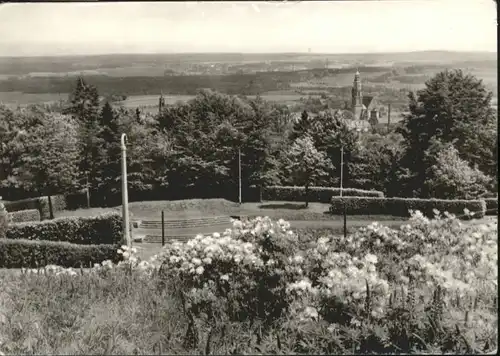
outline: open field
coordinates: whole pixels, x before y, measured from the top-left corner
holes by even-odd
[[[112,69],[117,70],[131,70],[131,68],[142,69],[141,75],[146,75],[153,68],[162,68],[176,65],[211,64],[215,63],[230,64],[246,64],[252,66],[259,63],[264,70],[264,63],[289,65],[293,62],[297,65],[311,62],[324,64],[328,59],[330,66],[343,66],[354,63],[379,66],[392,65],[421,65],[438,64],[445,65],[449,64],[468,63],[470,67],[476,67],[485,63],[497,60],[497,54],[488,52],[419,51],[418,51],[417,52],[381,53],[345,53],[341,54],[325,53],[186,53],[164,54],[123,54],[39,57],[0,57],[0,74],[7,75],[25,75],[29,73],[64,73],[77,72],[85,70],[95,70],[108,71]]]
[[[156,95],[143,95],[131,96],[121,103],[124,106],[130,108],[143,107],[158,108],[158,102],[160,94]],[[273,92],[268,92],[261,95],[261,98],[267,101],[276,102],[283,104],[292,104],[300,100],[300,98],[305,96],[291,92],[285,93],[278,91]],[[174,104],[178,102],[186,102],[195,97],[194,95],[164,95],[165,101],[167,105]],[[249,95],[248,98],[255,98],[255,95]]]
[[[156,95],[140,95],[127,97],[125,101],[120,102],[123,106],[128,108],[145,107],[151,107],[158,108],[158,105],[160,94]],[[186,102],[194,98],[194,95],[164,95],[166,105],[170,105],[174,104],[178,102]]]
[[[301,88],[314,87],[318,88],[325,87],[323,88],[334,87],[342,87],[351,86],[353,82],[353,78],[354,72],[349,73],[339,73],[334,75],[330,75],[320,78],[315,78],[304,82],[300,82],[292,83],[290,87],[297,88]],[[390,66],[387,70],[374,72],[362,73],[362,81],[370,81],[369,79],[383,74],[390,70]]]
[[[10,107],[24,106],[32,104],[48,104],[68,99],[68,93],[62,93],[59,94],[55,93],[33,93],[11,92],[0,92],[0,103]]]
[[[11,92],[0,92],[0,103],[10,107],[24,106],[32,104],[48,104],[68,99],[68,93],[63,93],[59,94],[43,93],[37,94],[33,93]],[[139,107],[144,108],[157,109],[160,92],[156,95],[135,95],[129,96],[126,100],[119,103],[127,108],[135,108]],[[283,104],[292,104],[298,102],[303,95],[291,92],[274,91],[259,95],[265,100],[273,102],[277,102]],[[187,102],[196,96],[192,95],[174,95],[170,94],[164,96],[166,104],[169,105],[179,102]],[[255,95],[249,95],[248,98],[255,98]]]

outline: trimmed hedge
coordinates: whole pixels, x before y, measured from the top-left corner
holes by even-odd
[[[66,197],[63,195],[53,195],[55,196],[51,196],[51,200],[54,212],[65,210],[67,207]],[[47,197],[43,197],[46,201],[47,199],[47,212],[49,212],[48,209],[48,199]]]
[[[0,268],[32,268],[43,267],[47,265],[54,265],[77,268],[81,267],[86,268],[92,267],[96,263],[100,263],[106,260],[111,260],[118,263],[123,256],[117,253],[119,245],[78,245],[64,242],[18,240],[4,239],[0,241]]]
[[[8,228],[8,223],[9,223],[8,219],[8,215],[7,211],[2,203],[0,203],[0,239],[5,238],[6,232]]]
[[[263,188],[262,199],[270,201],[305,201],[305,188],[297,186],[271,186]],[[311,202],[330,203],[331,198],[334,197],[340,196],[340,188],[324,187],[309,187],[309,201]],[[342,195],[345,196],[370,197],[384,197],[384,193],[380,191],[355,189],[356,188],[347,188],[342,190]]]
[[[20,240],[18,239],[33,240],[58,241],[63,241],[78,244],[93,244],[97,245],[102,244],[117,244],[122,242],[122,217],[116,213],[106,213],[98,216],[88,217],[63,217],[47,221],[13,224],[8,229],[6,235],[7,239]]]
[[[27,210],[19,211],[8,213],[10,223],[18,223],[27,222],[40,221],[40,214],[39,210],[35,209],[31,209]]]
[[[48,198],[47,196],[32,198],[15,201],[6,202],[5,207],[9,213],[26,210],[31,210],[35,209],[39,211],[41,220],[45,220],[50,218],[50,214]],[[66,200],[64,196],[60,195],[54,195],[56,196],[51,196],[51,200],[54,213],[58,211],[64,210],[66,207]]]
[[[344,202],[346,206],[346,213],[349,215],[382,215],[405,216],[410,216],[409,210],[418,210],[427,217],[434,217],[433,209],[437,209],[441,212],[448,212],[459,216],[464,215],[464,209],[466,208],[470,211],[475,213],[474,217],[479,218],[484,217],[486,209],[486,204],[484,200],[452,200],[430,199],[406,198],[382,198],[360,197],[347,197],[345,198],[335,197],[331,199],[330,212],[334,214],[343,214]]]
[[[497,215],[498,213],[498,197],[494,198],[487,198],[483,200],[486,202],[486,215]]]

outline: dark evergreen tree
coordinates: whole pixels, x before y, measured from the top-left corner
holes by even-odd
[[[294,123],[291,135],[290,136],[290,140],[294,142],[297,138],[302,137],[310,133],[311,127],[311,119],[309,116],[308,112],[304,110],[301,114],[301,115],[300,119],[296,122]]]
[[[78,77],[74,91],[70,95],[70,106],[66,111],[74,117],[79,124],[80,163],[80,177],[79,181],[81,186],[87,189],[91,192],[97,188],[99,171],[99,165],[102,160],[101,155],[103,151],[103,141],[101,137],[101,130],[99,110],[99,95],[97,89],[93,86],[86,83],[82,77]]]

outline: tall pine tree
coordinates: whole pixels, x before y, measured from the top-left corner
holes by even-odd
[[[97,89],[93,86],[86,83],[82,77],[78,77],[74,91],[70,95],[70,106],[67,111],[70,114],[75,118],[79,125],[79,140],[80,160],[79,169],[80,175],[79,180],[80,184],[83,188],[88,189],[89,194],[97,189],[98,184],[99,164],[102,160],[103,142],[101,135],[102,128],[99,121],[99,95]]]

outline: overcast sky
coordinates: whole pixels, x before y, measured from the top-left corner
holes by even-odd
[[[385,52],[428,50],[497,51],[497,34],[496,8],[493,0],[401,0],[397,1],[351,1],[267,3],[263,2],[163,3],[49,3],[37,4],[29,3],[0,5],[0,56],[122,53],[219,52],[305,52],[340,53]]]

